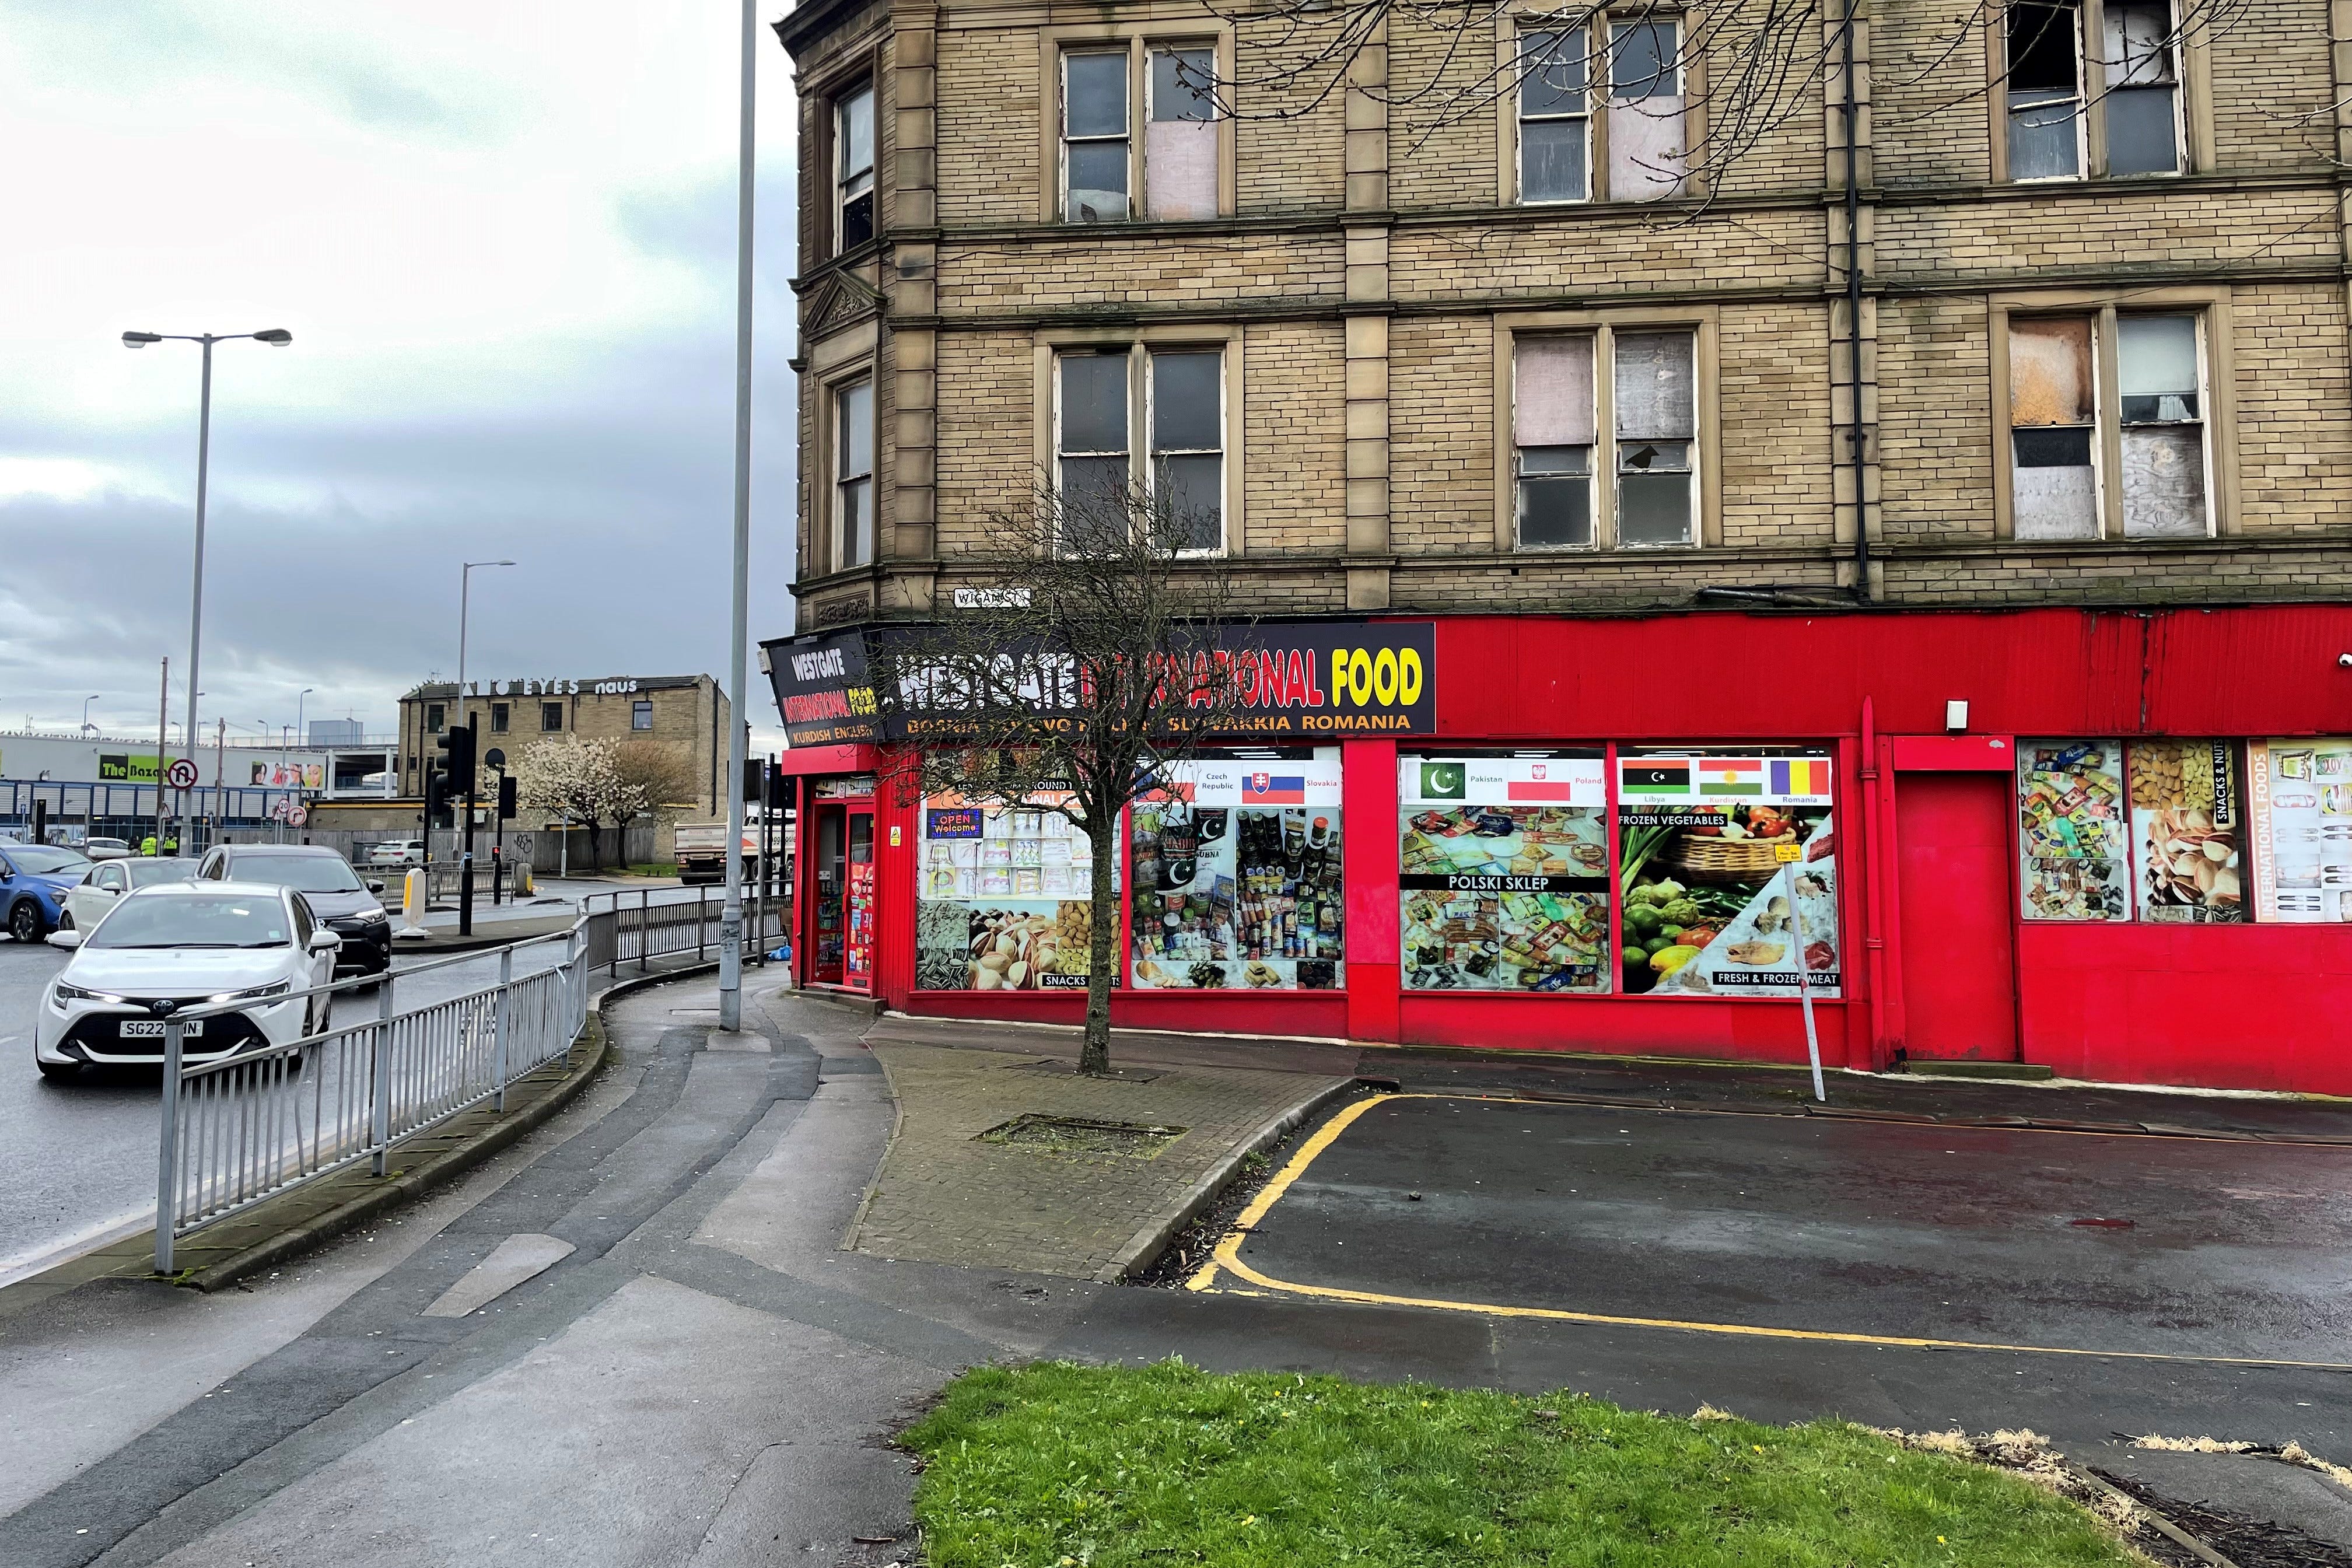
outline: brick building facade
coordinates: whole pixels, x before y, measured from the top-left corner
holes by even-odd
[[[2283,738],[2352,732],[2346,482],[2352,461],[2352,334],[2341,166],[2352,110],[2352,7],[2297,0],[2185,28],[2178,0],[1856,2],[1796,50],[1831,62],[1721,166],[1706,166],[1734,63],[1685,48],[1704,11],[1504,15],[1471,36],[1391,13],[1328,93],[1280,69],[1317,12],[1252,23],[1181,5],[1014,6],[986,0],[808,0],[777,26],[801,89],[798,642],[927,614],[954,588],[998,515],[1082,473],[1181,487],[1202,523],[1202,570],[1232,573],[1262,615],[1433,626],[1434,720],[1405,740],[1349,740],[1312,759],[1347,826],[1346,994],[1299,1006],[1298,1032],[1439,1041],[1559,1040],[1774,1057],[1804,1049],[1793,1009],[1695,996],[1662,1012],[1633,952],[1634,758],[1677,751],[1696,779],[1835,775],[1837,948],[1854,956],[1829,1005],[1832,1060],[2014,1054],[2105,1077],[2343,1088],[2342,1066],[2242,1061],[2199,1046],[2216,1006],[2185,998],[2165,1024],[2116,1025],[2117,1004],[2213,968],[2295,976],[2232,1001],[2317,1019],[2351,997],[2352,853],[2304,864],[2268,838],[2303,826],[2229,816],[2186,916],[2161,860],[2119,847],[2187,745],[2205,820],[2252,808],[2252,783],[2352,765],[2352,741],[2308,763]],[[1415,943],[1413,765],[1446,753],[1591,763],[1591,810],[1610,816],[1608,947],[1591,986],[1523,962],[1423,965]],[[1055,1011],[1066,999],[925,989],[913,857],[928,826],[880,797],[833,843],[868,847],[866,986],[940,1010]],[[1906,922],[1976,902],[1998,1009],[1955,1037],[1949,977],[1903,967]],[[1122,979],[1121,1018],[1262,1029],[1265,997],[1156,994],[1141,934]],[[1417,992],[1516,970],[1524,994],[1472,1010]],[[846,802],[876,757],[847,745],[799,764]],[[1564,950],[1576,894],[1564,878],[1543,919]],[[2049,838],[2053,800],[2108,829]],[[1290,970],[1253,949],[1249,985],[1290,986]],[[1931,830],[1972,852],[1914,863]],[[1787,945],[1741,927],[1751,955]]]
[[[698,786],[694,800],[661,804],[691,808],[690,815],[715,817],[724,813],[730,702],[717,681],[708,675],[469,680],[462,702],[456,682],[423,682],[402,697],[399,706],[401,793],[405,796],[423,797],[423,770],[436,757],[436,743],[445,730],[475,720],[482,749],[501,748],[515,764],[532,744],[573,736],[588,740],[655,741],[673,747],[690,768]]]

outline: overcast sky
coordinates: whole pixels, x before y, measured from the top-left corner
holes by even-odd
[[[125,350],[121,332],[292,331],[290,349],[236,342],[216,347],[200,729],[290,725],[304,686],[309,713],[390,728],[396,694],[419,679],[456,673],[460,561],[511,556],[520,568],[475,572],[469,677],[726,673],[731,493],[738,9],[734,0],[404,0],[372,6],[299,0],[0,0],[0,729],[77,727],[85,698],[111,733],[152,732],[160,658],[172,658],[175,724],[184,709],[199,359],[193,343]],[[784,6],[762,0],[751,637],[790,629],[793,108],[788,60],[764,25]],[[751,719],[774,724],[754,666]]]

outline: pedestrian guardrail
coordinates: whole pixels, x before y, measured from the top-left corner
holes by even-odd
[[[698,959],[715,955],[720,943],[723,890],[701,887],[694,899],[673,898],[655,902],[652,889],[591,895],[583,900],[583,909],[600,913],[609,911],[614,921],[612,946],[595,961],[614,974],[622,963],[634,961],[643,973],[654,958],[693,952]],[[745,961],[761,962],[771,944],[788,934],[790,904],[765,901],[748,895],[743,901],[742,924]]]

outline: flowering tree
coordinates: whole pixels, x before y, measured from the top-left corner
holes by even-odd
[[[644,807],[643,788],[625,777],[615,760],[616,742],[604,740],[583,740],[575,735],[537,743],[523,753],[516,771],[519,804],[534,812],[560,816],[589,827],[592,865],[601,868],[597,829],[606,822],[624,823]]]

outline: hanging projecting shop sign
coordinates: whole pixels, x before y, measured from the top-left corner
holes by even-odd
[[[1331,621],[1234,627],[1220,639],[1221,650],[1237,666],[1242,710],[1221,732],[1233,735],[1331,739],[1358,735],[1425,735],[1435,731],[1433,623]],[[920,638],[920,628],[877,628],[771,641],[762,649],[790,745],[799,747],[901,740],[953,731],[953,706],[918,689],[893,704],[879,700],[869,672],[868,649],[873,638]],[[1041,721],[1066,714],[1067,710],[1047,699],[1037,705]],[[1035,684],[1042,693],[1055,689],[1051,675],[1042,670]]]

